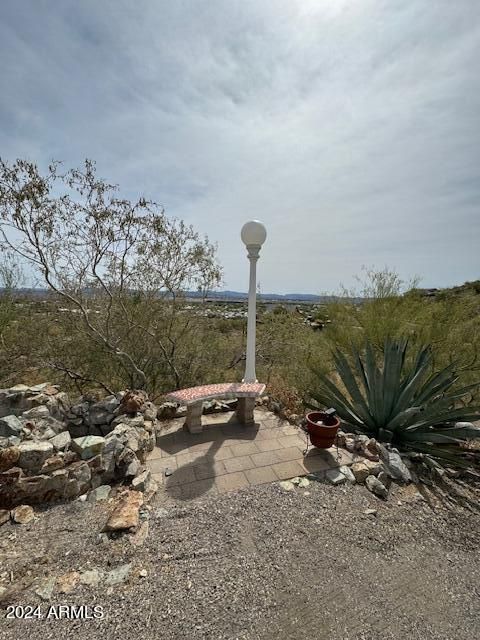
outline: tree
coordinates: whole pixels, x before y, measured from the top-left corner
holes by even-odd
[[[81,168],[62,172],[60,163],[52,163],[43,175],[35,164],[22,159],[10,164],[0,159],[0,245],[14,253],[37,273],[65,307],[61,320],[72,338],[95,349],[128,385],[152,391],[157,384],[159,372],[165,376],[164,386],[179,387],[182,383],[182,363],[179,359],[180,347],[192,330],[192,318],[182,313],[183,291],[191,289],[206,291],[218,285],[222,273],[215,256],[215,247],[184,222],[168,218],[162,207],[142,197],[134,202],[119,197],[117,187],[97,177],[95,163],[87,159]],[[91,373],[73,370],[67,354],[48,363],[74,380],[92,379]],[[74,362],[82,364],[77,354]]]

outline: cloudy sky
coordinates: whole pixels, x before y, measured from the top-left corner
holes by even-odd
[[[248,265],[238,233],[244,221],[258,217],[267,225],[268,237],[257,269],[262,292],[331,292],[348,283],[363,265],[395,268],[405,279],[418,273],[424,286],[445,286],[480,278],[480,0],[187,0],[0,0],[0,155],[9,160],[24,156],[45,166],[50,159],[63,160],[67,166],[76,166],[86,157],[96,159],[99,175],[119,185],[124,196],[144,195],[163,204],[168,214],[185,219],[218,243],[219,257],[224,267],[224,288],[246,290]]]

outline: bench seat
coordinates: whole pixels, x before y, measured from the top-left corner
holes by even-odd
[[[249,425],[254,424],[253,412],[255,404],[255,399],[264,393],[266,385],[262,383],[242,383],[225,383],[206,385],[183,389],[169,393],[165,397],[169,400],[187,406],[187,413],[185,425],[191,433],[198,433],[202,431],[201,417],[203,408],[203,402],[215,399],[239,399],[236,411],[237,417],[241,424]]]

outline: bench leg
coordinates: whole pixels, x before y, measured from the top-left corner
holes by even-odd
[[[199,402],[187,406],[187,411],[185,425],[190,433],[198,433],[202,432],[202,426],[201,419],[203,407],[203,402]]]
[[[236,412],[238,422],[246,426],[251,426],[255,424],[254,417],[255,398],[251,397],[244,397],[242,398],[238,398],[238,402]]]

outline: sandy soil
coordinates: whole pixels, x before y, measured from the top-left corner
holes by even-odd
[[[400,639],[473,640],[480,637],[480,518],[477,512],[458,506],[430,506],[425,502],[408,502],[408,496],[398,491],[384,504],[360,486],[333,487],[313,481],[306,490],[285,491],[275,484],[249,488],[236,493],[205,497],[189,502],[175,502],[160,494],[150,503],[148,536],[142,546],[133,546],[129,534],[105,541],[99,535],[111,506],[76,502],[44,508],[33,523],[22,526],[7,523],[0,528],[0,584],[9,586],[0,606],[0,638],[12,640],[55,638],[147,639],[314,639],[377,640]],[[39,579],[72,571],[109,570],[125,563],[133,563],[127,580],[119,585],[78,586],[69,594],[54,593],[49,601],[41,600],[34,591]],[[45,619],[51,605],[103,606],[104,619],[63,620]],[[5,619],[8,605],[38,605],[42,619]],[[364,513],[371,508],[378,510],[376,515]]]

